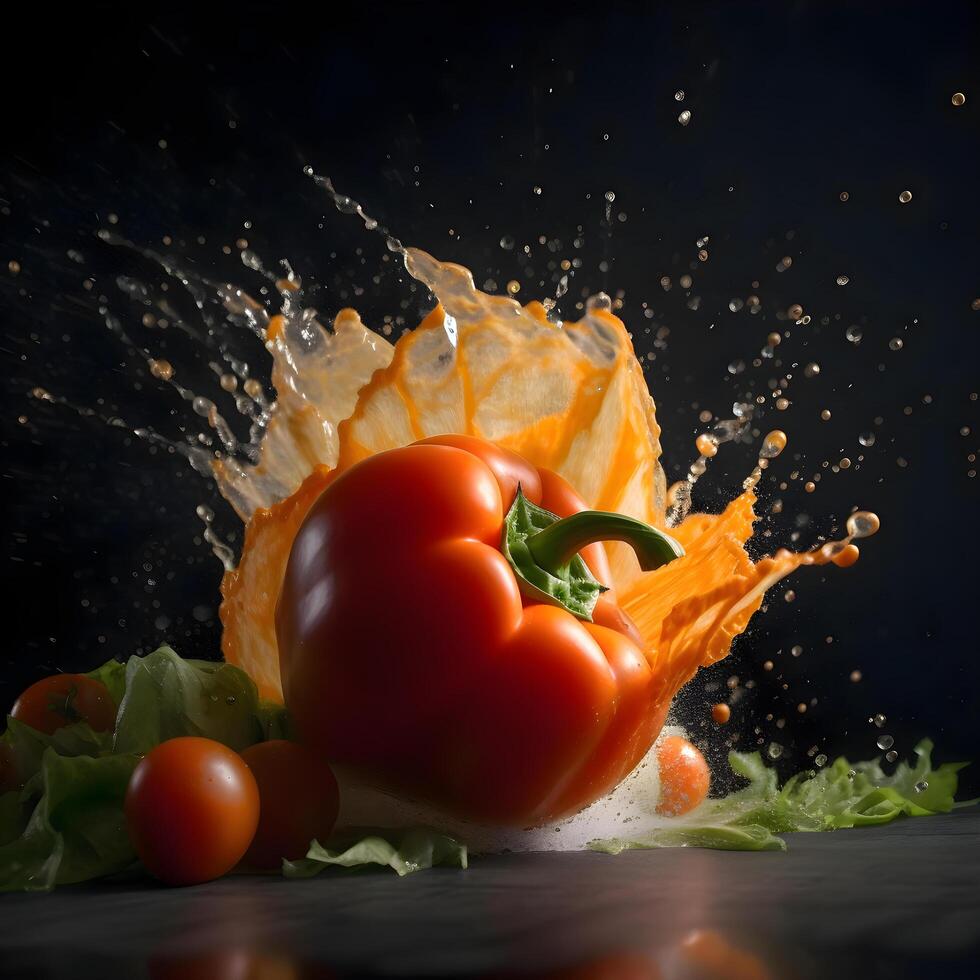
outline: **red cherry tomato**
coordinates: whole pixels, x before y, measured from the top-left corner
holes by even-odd
[[[660,769],[661,794],[657,812],[667,816],[679,816],[692,810],[706,798],[710,782],[710,771],[702,753],[684,737],[674,735],[665,738],[658,744],[658,758]]]
[[[219,742],[199,737],[181,737],[164,742],[149,752],[134,770],[126,795],[125,812],[130,838],[147,871],[170,885],[186,885],[208,881],[227,873],[239,862],[252,841],[259,819],[259,794],[255,779],[240,756]]]
[[[111,731],[115,725],[116,707],[105,685],[101,682],[80,674],[58,674],[43,679],[28,687],[18,698],[10,712],[12,717],[43,733],[53,734],[57,729],[76,722],[87,722],[95,731]]]
[[[309,749],[299,744],[283,740],[272,740],[251,746],[242,753],[242,757],[252,771],[258,785],[261,802],[259,825],[245,859],[246,865],[264,869],[279,868],[283,858],[294,860],[305,856],[312,840],[325,841],[336,822],[339,803],[337,782],[328,764]]]

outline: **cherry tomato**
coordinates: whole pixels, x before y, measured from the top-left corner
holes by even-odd
[[[52,735],[57,729],[76,722],[86,722],[96,731],[110,731],[115,727],[116,707],[105,685],[101,682],[80,674],[58,674],[43,679],[28,687],[19,697],[11,710],[11,716],[37,730]]]
[[[130,838],[147,871],[170,885],[186,885],[209,881],[226,873],[238,863],[250,845],[259,821],[259,794],[255,779],[240,756],[219,742],[199,737],[181,737],[164,742],[150,751],[136,767],[126,793],[125,812]]]
[[[675,735],[664,738],[658,745],[658,758],[660,769],[661,795],[656,812],[668,816],[679,816],[692,810],[706,798],[710,782],[710,772],[706,761],[700,751],[685,738]]]
[[[283,858],[294,860],[305,856],[312,840],[326,841],[337,818],[339,801],[337,782],[328,764],[309,749],[297,743],[283,740],[273,740],[254,745],[244,751],[242,757],[252,771],[259,788],[261,807],[258,829],[245,858],[245,863],[256,868],[279,868]]]

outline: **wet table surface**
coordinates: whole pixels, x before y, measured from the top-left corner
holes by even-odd
[[[627,852],[615,857],[592,852],[508,855],[472,859],[470,870],[436,869],[400,879],[391,871],[331,872],[307,881],[240,876],[189,889],[167,889],[140,881],[65,888],[49,895],[0,896],[0,975],[16,977],[207,977],[213,980],[286,980],[349,975],[525,975],[555,978],[762,980],[766,978],[980,976],[980,808],[944,816],[900,821],[886,827],[824,834],[790,834],[787,852],[748,853],[685,849]]]

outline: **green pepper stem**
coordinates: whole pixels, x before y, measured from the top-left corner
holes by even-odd
[[[666,534],[639,520],[616,513],[596,511],[584,511],[559,520],[527,538],[526,544],[535,561],[543,568],[552,571],[567,565],[581,549],[592,543],[614,540],[626,543],[633,549],[643,570],[653,570],[685,554],[681,544]]]

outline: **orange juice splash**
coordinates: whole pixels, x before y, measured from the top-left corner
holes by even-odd
[[[691,514],[691,489],[720,444],[739,436],[748,418],[725,421],[697,439],[698,458],[684,480],[667,490],[663,471],[656,410],[627,330],[601,295],[587,303],[585,316],[577,322],[552,321],[541,303],[526,304],[478,291],[468,270],[399,243],[355,202],[309,171],[342,211],[358,215],[369,230],[384,234],[389,249],[401,256],[410,275],[429,289],[438,304],[419,326],[392,345],[363,324],[353,309],[338,312],[332,334],[295,311],[270,318],[266,336],[279,398],[253,465],[217,460],[213,468],[221,491],[248,524],[241,561],[221,583],[224,657],[250,671],[265,696],[281,700],[273,613],[293,536],[312,502],[333,477],[367,456],[438,434],[463,433],[494,441],[565,477],[594,509],[620,512],[672,531],[688,554],[655,572],[642,573],[630,548],[618,543],[606,544],[618,599],[640,628],[648,650],[671,698],[698,670],[723,658],[760,606],[767,589],[801,565],[854,563],[858,552],[852,541],[878,529],[874,515],[852,515],[847,537],[799,554],[784,550],[754,563],[744,549],[756,522],[754,490],[769,462],[787,446],[787,436],[777,429],[764,438],[757,463],[742,492],[720,515]]]

